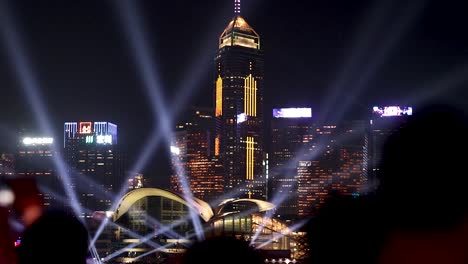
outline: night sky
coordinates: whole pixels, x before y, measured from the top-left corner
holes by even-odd
[[[330,119],[362,117],[374,104],[401,104],[417,106],[435,98],[468,109],[468,44],[466,15],[468,7],[463,1],[384,0],[380,1],[344,0],[310,1],[242,0],[242,14],[248,22],[261,36],[261,44],[265,54],[265,112],[276,106],[312,106],[314,115]],[[120,0],[58,1],[1,1],[2,12],[9,14],[15,31],[19,35],[30,69],[37,81],[55,133],[61,138],[64,121],[110,121],[119,125],[119,139],[131,165],[157,124],[152,114],[149,100],[145,93],[117,5]],[[214,59],[218,37],[233,16],[233,1],[224,0],[182,1],[128,1],[137,8],[139,20],[143,21],[146,43],[151,49],[150,59],[155,63],[168,109],[182,108],[182,112],[193,105],[212,106]],[[0,151],[11,151],[14,145],[16,132],[22,127],[38,129],[32,110],[27,101],[5,45],[5,35],[1,34],[0,47]],[[160,148],[143,171],[159,184],[167,184],[168,161]],[[184,106],[170,103],[181,96],[178,91],[182,86],[192,91],[191,99]]]

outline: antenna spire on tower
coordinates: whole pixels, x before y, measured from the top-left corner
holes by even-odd
[[[239,0],[234,0],[234,13],[235,15],[240,14],[241,10],[241,1]]]

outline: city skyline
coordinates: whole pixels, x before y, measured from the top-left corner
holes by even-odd
[[[280,1],[249,1],[243,0],[241,14],[261,36],[265,55],[265,120],[273,107],[311,106],[316,117],[325,116],[326,108],[339,117],[351,112],[360,114],[371,109],[374,104],[394,104],[419,105],[418,97],[424,98],[433,89],[442,89],[437,95],[451,103],[462,106],[466,89],[459,88],[464,81],[468,56],[465,47],[468,41],[461,33],[464,27],[460,21],[464,4],[448,6],[436,1],[419,1],[415,4],[402,1],[363,1],[351,4],[344,1],[329,3],[289,3],[285,5]],[[56,133],[60,136],[60,128],[66,120],[108,120],[120,126],[120,141],[130,157],[136,157],[157,125],[153,117],[138,74],[122,24],[117,5],[107,1],[86,1],[82,3],[60,2],[49,4],[24,1],[2,3],[2,12],[7,12],[12,21],[9,25],[18,33],[41,92]],[[179,87],[191,90],[192,97],[186,105],[197,105],[213,107],[213,60],[220,33],[233,16],[232,1],[213,1],[205,2],[180,1],[173,3],[135,2],[145,26],[143,31],[151,50],[166,97],[177,99]],[[34,125],[33,111],[27,101],[8,51],[4,42],[1,50],[4,59],[0,65],[0,77],[3,81],[2,97],[7,98],[1,106],[0,131],[3,139],[1,148],[7,148],[19,128],[26,124],[40,130],[39,125]],[[169,176],[169,157],[161,152],[153,153],[150,164],[142,173],[153,177],[152,172],[163,168],[164,176]],[[346,105],[347,109],[338,109],[338,105]],[[2,27],[2,41],[6,35]],[[287,46],[294,47],[284,52]]]

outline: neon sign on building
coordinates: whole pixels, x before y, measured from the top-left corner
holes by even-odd
[[[96,143],[99,144],[112,144],[112,135],[97,135],[96,138]]]
[[[310,108],[277,108],[273,109],[273,117],[278,118],[311,118],[312,116],[312,109]]]
[[[46,137],[42,138],[38,138],[24,137],[22,141],[24,145],[41,145],[52,144],[53,142],[53,138]]]
[[[389,106],[380,107],[376,106],[375,106],[373,108],[373,113],[382,117],[399,116],[401,116],[412,115],[412,107]]]
[[[92,122],[80,122],[79,125],[79,133],[82,134],[91,134],[92,132]]]

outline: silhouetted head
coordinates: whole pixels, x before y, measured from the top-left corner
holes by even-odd
[[[386,213],[390,217],[389,221],[400,227],[431,227],[452,224],[466,213],[466,188],[463,183],[468,171],[466,166],[467,162],[468,140],[468,123],[464,113],[450,106],[438,105],[433,105],[415,111],[413,116],[409,118],[405,126],[390,136],[384,146],[380,173],[381,183],[379,192],[384,201]]]
[[[248,242],[230,237],[218,237],[214,238],[209,238],[203,241],[194,243],[187,251],[184,256],[182,263],[185,264],[199,263],[212,264],[219,263],[234,264],[245,263],[243,264],[252,263],[263,263],[263,261],[254,249],[255,248],[250,247]]]
[[[306,226],[308,242],[310,251],[308,253],[308,263],[316,264],[359,263],[367,264],[376,263],[380,247],[383,242],[382,230],[379,228],[380,220],[375,201],[364,196],[358,197],[336,195],[327,199],[323,206],[319,209],[314,217],[310,220]]]
[[[18,264],[41,263],[63,263],[82,264],[86,263],[86,259],[88,248],[88,232],[84,225],[76,218],[60,211],[51,211],[44,214],[30,226],[26,229],[22,237],[21,243],[18,249]]]

